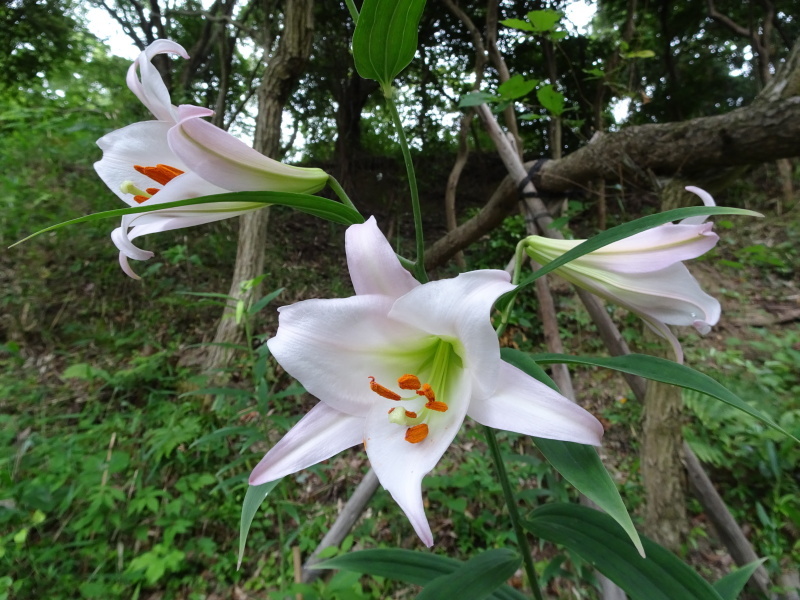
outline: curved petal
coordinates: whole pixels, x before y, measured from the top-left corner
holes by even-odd
[[[222,188],[232,191],[278,191],[298,193],[313,193],[323,188],[329,176],[321,169],[294,167],[266,157],[235,137],[201,118],[208,115],[208,110],[188,105],[183,105],[178,108],[179,123],[168,132],[168,142],[173,151],[193,170],[203,174],[204,179]]]
[[[129,68],[126,79],[127,84],[130,89],[158,120],[163,121],[176,122],[176,108],[171,104],[169,93],[162,79],[161,75],[151,61],[154,56],[165,53],[175,53],[188,60],[189,56],[182,46],[170,40],[160,39],[149,45],[137,58]],[[137,78],[137,66],[140,74]]]
[[[167,144],[167,134],[172,126],[168,123],[157,121],[145,121],[130,125],[107,134],[98,140],[97,144],[103,152],[103,158],[94,164],[95,170],[107,186],[121,199],[131,206],[139,206],[133,199],[133,195],[122,191],[119,186],[125,181],[131,181],[137,187],[144,190],[157,184],[151,179],[135,170],[133,165],[152,166],[159,164],[166,164],[184,171],[189,169],[172,151]]]
[[[429,547],[433,544],[433,538],[424,510],[421,486],[423,477],[432,470],[451,443],[460,428],[470,403],[471,387],[470,378],[464,369],[460,369],[451,380],[452,391],[448,396],[461,399],[451,403],[447,412],[433,414],[428,422],[430,434],[422,441],[413,445],[404,439],[407,428],[390,422],[387,416],[387,409],[397,405],[390,401],[379,399],[367,417],[365,446],[371,464],[384,488],[389,492],[407,516],[421,540]]]
[[[312,409],[269,451],[253,470],[249,479],[250,485],[258,485],[275,480],[308,467],[362,442],[364,438],[364,419],[344,414],[321,402]]]
[[[483,270],[463,273],[452,279],[429,282],[412,290],[397,300],[392,307],[388,317],[408,324],[453,343],[456,350],[465,362],[465,368],[475,374],[474,393],[479,397],[487,396],[494,388],[500,361],[499,344],[490,319],[491,308],[498,297],[514,288],[507,273],[499,270]]]
[[[340,411],[355,415],[365,416],[379,397],[369,388],[369,376],[373,377],[382,385],[390,386],[404,373],[415,372],[427,356],[425,350],[437,341],[415,328],[386,318],[393,299],[378,295],[363,295],[337,299],[312,299],[279,309],[279,325],[276,335],[268,341],[270,351],[285,370],[304,385],[308,392]]]
[[[644,273],[660,270],[678,262],[698,257],[713,248],[719,238],[712,230],[713,224],[707,223],[698,225],[674,224],[668,223],[634,235],[606,246],[572,261],[562,268],[567,269],[580,267],[598,269],[620,273]],[[554,240],[531,235],[528,250],[535,261],[550,262],[585,240]]]
[[[365,223],[348,227],[345,236],[345,245],[349,272],[356,294],[382,294],[394,298],[398,298],[412,289],[420,285],[406,269],[402,267],[394,251],[378,227],[374,217],[370,217]]]
[[[481,400],[475,399],[470,403],[467,414],[479,423],[495,428],[533,436],[599,446],[603,435],[603,427],[593,415],[549,387],[529,376],[519,369],[505,362],[501,362],[499,383],[495,393]]]
[[[694,186],[686,186],[684,189],[698,196],[702,201],[705,206],[716,206],[714,199],[709,193],[702,189]],[[693,225],[704,223],[708,216],[697,216],[695,217],[689,217],[681,221],[682,224],[695,224]]]

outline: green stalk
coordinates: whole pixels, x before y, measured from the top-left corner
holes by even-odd
[[[387,105],[397,132],[406,167],[411,197],[416,237],[416,258],[414,272],[417,279],[422,283],[426,283],[428,279],[424,264],[424,244],[421,209],[414,168],[408,144],[404,132],[400,116],[391,94],[391,87],[383,92],[386,97]]]
[[[515,254],[515,264],[512,279],[512,284],[516,286],[519,282],[521,275],[521,271],[525,253],[524,251],[526,238],[517,243]],[[497,337],[500,337],[506,329],[516,297],[516,292],[507,302],[501,314],[501,321],[496,330]]]
[[[485,435],[495,466],[515,533],[519,549],[522,555],[523,563],[535,600],[543,600],[536,575],[529,544],[525,533],[522,527],[513,492],[510,485],[494,430],[488,426],[484,426]]]
[[[358,210],[337,180],[333,176],[329,175],[328,178],[328,184],[333,191],[340,200],[346,205],[352,208],[358,212]]]
[[[357,26],[359,14],[357,7],[355,5],[354,0],[344,0],[350,13],[351,17]]]

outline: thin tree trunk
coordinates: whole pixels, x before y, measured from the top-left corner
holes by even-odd
[[[304,71],[311,49],[313,26],[313,0],[287,0],[285,10],[284,26],[275,54],[265,69],[258,95],[259,103],[254,148],[267,155],[275,156],[280,150],[281,120],[282,112],[291,91]],[[267,208],[244,214],[240,219],[239,241],[235,266],[229,295],[232,299],[222,316],[205,362],[205,370],[210,371],[224,368],[229,362],[232,354],[229,345],[240,342],[244,329],[238,325],[233,317],[236,304],[240,299],[247,305],[260,296],[260,285],[242,293],[242,283],[254,279],[262,273],[264,268],[264,251],[269,213]]]
[[[687,534],[688,520],[686,505],[686,485],[683,461],[682,410],[681,388],[654,381],[648,381],[644,404],[644,415],[642,427],[642,445],[640,453],[640,461],[645,491],[645,532],[662,545],[673,551],[678,551]],[[673,180],[662,190],[661,207],[664,211],[688,205],[684,200],[689,194],[684,191],[681,180]],[[655,354],[665,355],[669,352],[663,339],[647,329],[644,336],[644,342],[662,347]]]

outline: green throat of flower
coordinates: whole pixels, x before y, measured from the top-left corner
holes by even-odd
[[[388,414],[389,422],[406,427],[405,440],[413,444],[421,442],[427,438],[429,431],[429,425],[449,409],[448,402],[456,400],[448,396],[449,385],[457,370],[464,368],[461,359],[451,342],[436,338],[433,344],[426,349],[424,359],[416,371],[421,375],[428,375],[422,379],[417,375],[408,373],[400,375],[397,380],[397,388],[414,394],[406,397],[375,381],[374,377],[369,377],[371,390],[380,396],[398,402],[412,402],[416,405],[423,404],[415,410],[409,410],[402,406],[391,408]]]

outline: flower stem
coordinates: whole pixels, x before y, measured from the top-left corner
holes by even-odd
[[[529,544],[521,523],[515,500],[501,454],[494,430],[488,426],[484,426],[485,435],[501,485],[520,551],[522,555],[523,563],[535,600],[543,600],[536,575]]]
[[[416,237],[416,256],[414,274],[421,283],[426,283],[428,279],[424,264],[424,244],[421,209],[414,168],[407,140],[404,133],[400,116],[391,94],[391,87],[385,93],[388,108],[397,132],[406,167],[413,211]]]
[[[518,286],[521,275],[521,270],[525,255],[524,251],[527,239],[523,239],[516,245],[514,270],[511,283]],[[501,321],[496,329],[496,333],[498,337],[502,335],[507,326],[514,303],[516,299],[516,290],[511,297],[506,302],[501,314]]]
[[[333,191],[340,200],[346,205],[355,210],[359,212],[345,191],[339,183],[333,176],[329,175],[328,178],[328,184]]]

